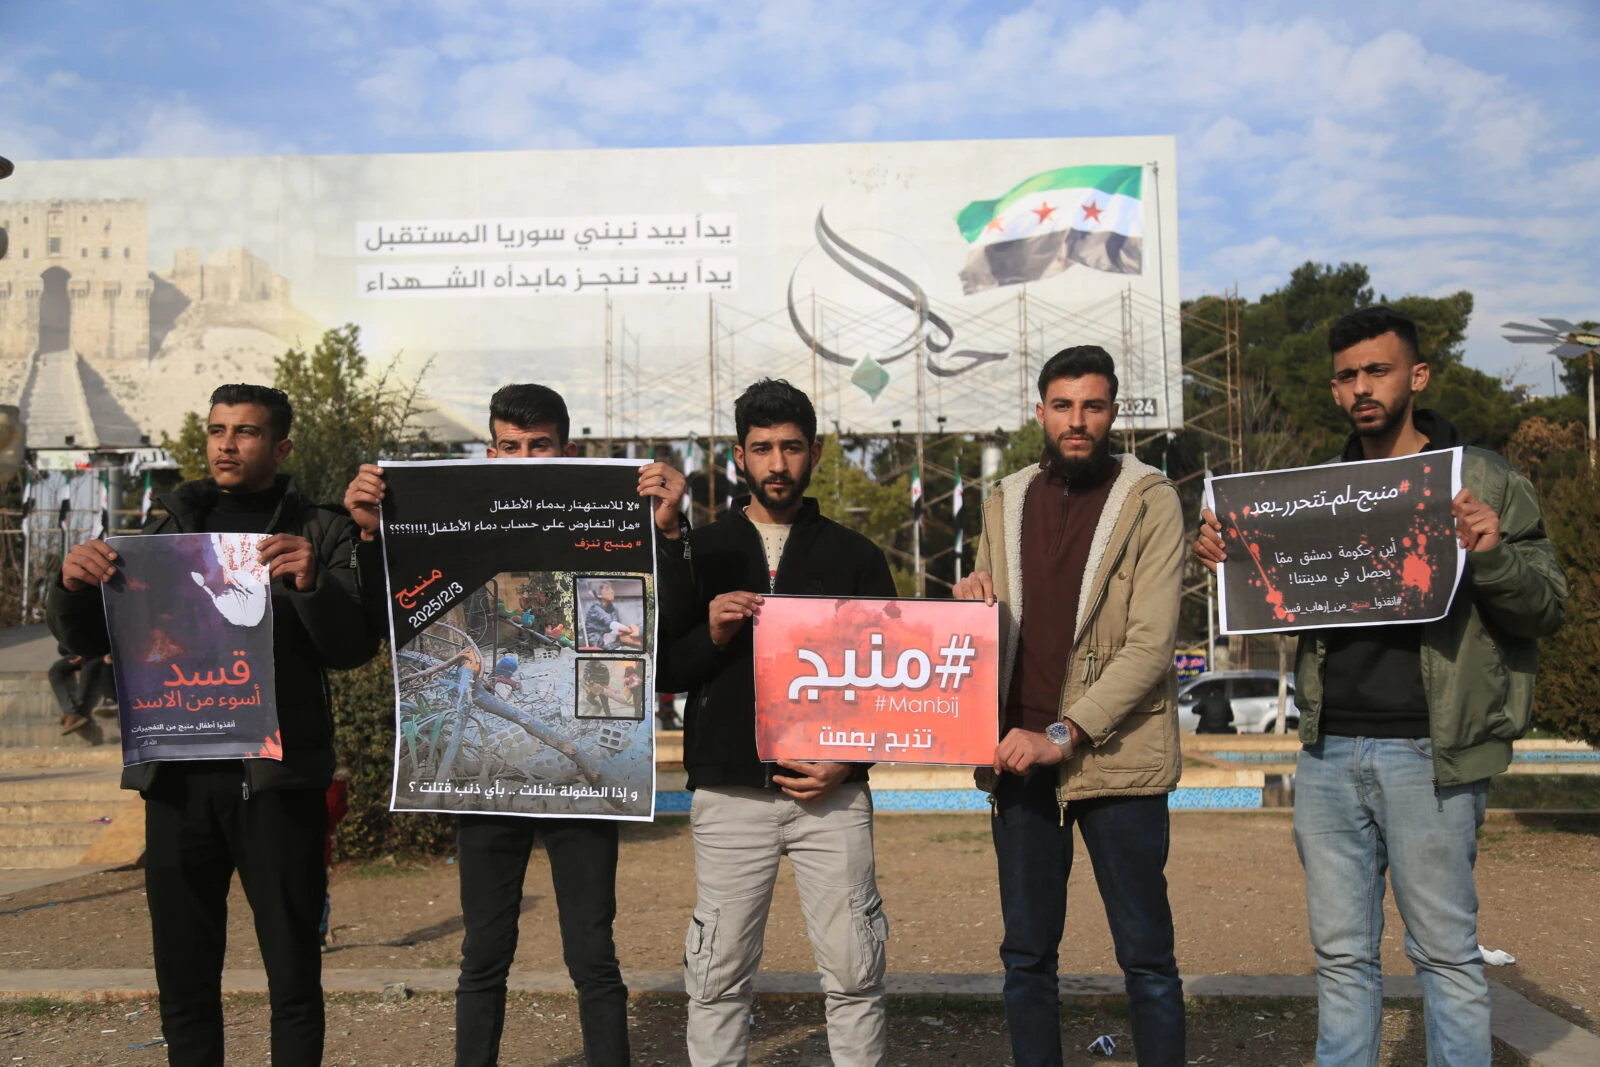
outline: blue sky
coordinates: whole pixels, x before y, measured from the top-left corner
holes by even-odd
[[[1468,360],[1549,392],[1549,358],[1499,340],[1500,322],[1543,315],[1600,319],[1600,85],[1593,66],[1600,16],[1595,0],[1413,0],[1409,3],[1168,2],[1124,3],[874,0],[409,0],[268,0],[203,5],[187,0],[0,0],[0,152],[16,160],[80,157],[380,152],[1170,133],[1178,135],[1183,296],[1238,286],[1248,296],[1276,287],[1304,260],[1366,262],[1380,292],[1441,294],[1467,288],[1478,297]]]

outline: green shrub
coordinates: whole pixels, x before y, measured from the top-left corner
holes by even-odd
[[[386,643],[377,657],[362,667],[331,676],[336,754],[349,773],[350,810],[335,836],[335,858],[341,860],[373,860],[388,855],[436,855],[449,851],[454,846],[454,816],[389,812],[393,772],[395,732],[391,659]]]

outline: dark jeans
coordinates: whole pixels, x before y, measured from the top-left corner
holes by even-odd
[[[1185,1062],[1185,1022],[1182,986],[1174,954],[1174,934],[1164,869],[1168,851],[1169,825],[1166,795],[1100,798],[1070,803],[1063,814],[1056,800],[1057,767],[1045,767],[1020,778],[1007,774],[1000,779],[992,830],[998,862],[1004,934],[1000,953],[1005,966],[1004,1001],[1016,1067],[1057,1067],[1062,1063],[1058,955],[1066,917],[1066,887],[1073,860],[1073,824],[1082,832],[1105,908],[1119,966],[1124,970],[1136,1059],[1140,1067],[1181,1067]]]
[[[608,820],[531,818],[499,815],[464,814],[459,817],[458,840],[462,911],[465,929],[462,966],[456,994],[456,1067],[493,1067],[497,1064],[505,1014],[507,976],[517,948],[524,879],[536,833],[543,838],[550,863],[565,962],[576,989],[585,1058],[590,1067],[624,1067],[630,1062],[626,989],[616,955],[612,929],[616,908],[616,872],[618,856],[618,823]]]
[[[76,665],[69,656],[57,660],[48,670],[48,678],[62,715],[90,715],[105,691],[104,681],[111,668],[99,657],[88,657]],[[76,687],[72,685],[70,679],[75,671],[78,675]]]
[[[226,942],[228,892],[236,869],[254,916],[257,938],[269,985],[272,1061],[279,1064],[316,1065],[322,1061],[324,1018],[318,926],[327,882],[322,853],[327,820],[324,791],[306,788],[245,794],[244,772],[239,761],[195,761],[164,765],[146,799],[146,879],[163,1033],[172,1067],[213,1067],[224,1062],[221,981]]]

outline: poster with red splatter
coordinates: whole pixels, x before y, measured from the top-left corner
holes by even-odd
[[[1434,621],[1447,615],[1464,568],[1465,553],[1456,538],[1451,503],[1461,487],[1461,448],[1400,457],[1208,478],[1206,501],[1221,522],[1228,559],[1218,570],[1221,631],[1242,634]]]
[[[273,608],[268,569],[258,558],[263,534],[217,533],[109,537],[108,542],[119,556],[117,574],[101,587],[117,691],[124,766],[158,760],[282,758],[274,674]]]
[[[999,649],[997,608],[977,601],[767,596],[753,621],[757,748],[761,760],[860,761],[978,766],[991,763],[998,740]]]

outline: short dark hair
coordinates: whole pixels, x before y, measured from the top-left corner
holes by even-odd
[[[1062,349],[1048,359],[1041,370],[1038,379],[1038,389],[1041,402],[1045,397],[1049,385],[1056,380],[1064,378],[1076,379],[1088,375],[1100,375],[1108,380],[1110,387],[1110,398],[1115,401],[1119,386],[1113,359],[1104,348],[1094,345],[1081,345]]]
[[[1328,336],[1330,355],[1336,355],[1357,344],[1390,333],[1396,334],[1409,350],[1413,364],[1422,362],[1416,326],[1412,318],[1403,312],[1384,305],[1373,305],[1344,314],[1332,324]]]
[[[538,384],[524,383],[504,385],[494,393],[490,402],[490,438],[494,439],[494,423],[498,421],[523,429],[545,424],[553,424],[557,430],[558,444],[564,448],[569,441],[570,419],[564,399],[554,389]]]
[[[815,442],[817,421],[812,403],[807,395],[784,379],[764,378],[750,385],[734,403],[736,431],[740,445],[744,443],[752,427],[767,428],[788,423],[796,424],[802,431],[808,443]]]
[[[278,389],[261,385],[238,383],[219,386],[211,393],[210,406],[225,405],[230,406],[250,404],[264,407],[268,414],[268,424],[275,442],[288,438],[292,426],[293,416],[292,406],[286,393]]]

